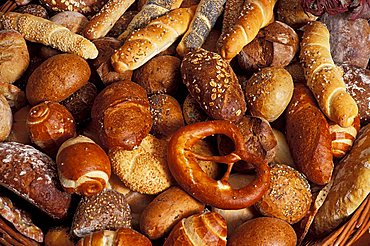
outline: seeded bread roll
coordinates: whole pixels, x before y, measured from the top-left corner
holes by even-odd
[[[119,38],[117,37],[124,32],[127,28],[132,19],[137,15],[138,11],[132,10],[128,10],[130,11],[126,11],[117,21],[111,29],[106,36],[109,37]]]
[[[67,0],[69,1],[61,0],[40,0],[40,2],[46,6],[49,9],[53,11],[59,11],[57,12],[66,11],[73,11],[88,14],[95,12],[96,12],[104,5],[107,0]]]
[[[70,11],[65,11],[56,14],[49,19],[55,23],[56,23],[66,27],[67,27],[71,32],[80,34],[85,27],[88,22],[88,19],[82,14],[78,12]]]
[[[31,14],[42,18],[49,19],[49,16],[47,10],[42,6],[38,4],[29,4],[22,6],[16,9],[15,8],[15,12]]]
[[[51,158],[31,146],[13,142],[7,142],[5,143],[0,143],[0,184],[23,198],[33,204],[40,209],[53,218],[58,219],[65,218],[70,205],[71,199],[70,195],[63,191],[59,185],[55,164]]]
[[[3,95],[0,94],[0,119],[1,117],[0,126],[0,142],[4,141],[9,135],[11,132],[13,120],[13,117],[11,109],[6,99]]]
[[[28,104],[27,106],[23,107],[17,111],[13,114],[13,119],[12,128],[10,133],[6,141],[11,142],[16,142],[26,144],[31,144],[31,141],[29,135],[29,130],[27,124],[27,119],[29,112],[31,108]],[[3,117],[2,123],[6,122]]]
[[[217,54],[200,48],[187,53],[182,62],[181,67],[181,72],[183,80],[193,98],[196,100],[209,116],[215,119],[223,119],[233,121],[240,121],[246,110],[246,106],[242,89],[235,74],[230,65]]]

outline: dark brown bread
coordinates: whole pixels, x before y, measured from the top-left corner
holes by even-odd
[[[126,30],[127,26],[138,12],[139,11],[126,11],[117,21],[112,28],[108,33],[106,36],[108,37],[112,37],[116,38],[122,33]]]
[[[33,204],[53,218],[60,219],[66,217],[68,209],[70,205],[71,199],[70,195],[62,191],[58,179],[55,164],[51,158],[31,146],[13,142],[8,142],[6,143],[0,143],[0,184]]]
[[[6,221],[0,217],[0,242],[4,245],[10,245],[21,246],[25,245],[30,246],[39,246],[40,244],[24,236],[15,229],[6,223]]]
[[[182,108],[185,122],[189,125],[198,122],[205,121],[209,119],[209,117],[200,106],[198,102],[189,94],[188,94],[183,103],[183,104]]]
[[[100,9],[108,0],[71,0],[67,1],[61,0],[40,0],[40,2],[46,6],[49,10],[61,12],[59,11],[74,11],[87,14],[93,13],[99,11]]]
[[[293,159],[294,160],[298,170],[305,174],[310,181],[320,185],[326,184],[331,180],[334,164],[331,149],[331,139],[328,122],[325,117],[317,106],[310,90],[302,84],[296,84],[294,90],[292,99],[287,109],[286,118],[286,134],[287,140]]]
[[[22,6],[16,9],[15,12],[31,14],[42,18],[49,19],[48,13],[46,9],[42,6],[37,4],[28,4],[23,6]]]
[[[106,87],[95,99],[92,109],[92,119],[98,130],[101,141],[106,148],[121,147],[127,150],[131,150],[135,147],[139,146],[141,142],[148,134],[152,126],[152,120],[149,103],[145,90],[137,84],[127,80],[125,81],[116,82]]]
[[[211,117],[215,119],[223,119],[233,121],[240,121],[246,110],[246,104],[244,98],[243,92],[236,76],[230,65],[217,54],[200,48],[187,53],[182,62],[181,69],[182,78],[190,93],[193,97],[207,113]]]
[[[29,130],[27,124],[27,119],[29,112],[31,108],[29,105],[26,106],[20,109],[13,114],[13,122],[11,131],[9,135],[6,140],[6,141],[11,142],[16,142],[26,144],[31,144],[31,141],[29,135]],[[4,118],[3,121],[1,122],[4,122]]]

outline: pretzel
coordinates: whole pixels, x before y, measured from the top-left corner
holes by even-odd
[[[253,155],[247,152],[242,135],[236,126],[228,121],[222,120],[215,120],[213,121],[201,122],[186,126],[177,131],[172,137],[169,144],[168,159],[169,168],[173,176],[181,187],[190,194],[202,202],[221,209],[241,209],[252,205],[262,197],[269,187],[270,175],[268,164],[262,157]],[[192,151],[192,147],[200,140],[206,137],[215,134],[222,134],[227,136],[235,143],[235,150],[230,154],[223,156],[203,156]],[[233,189],[228,181],[233,164],[239,160],[243,160],[254,165],[258,177],[242,189]],[[227,164],[228,168],[221,180],[215,180],[206,175],[201,169],[196,160],[204,160]]]

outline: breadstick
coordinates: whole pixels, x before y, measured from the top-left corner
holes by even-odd
[[[184,56],[189,49],[200,48],[204,42],[215,23],[217,19],[221,14],[223,10],[223,6],[227,0],[201,0],[197,8],[193,19],[188,30],[183,37],[177,48],[177,52],[180,56]]]
[[[304,33],[301,44],[300,58],[304,72],[308,87],[311,89],[321,109],[328,118],[343,127],[350,127],[358,113],[358,108],[356,103],[352,97],[346,92],[346,86],[343,80],[343,72],[339,67],[335,65],[331,56],[329,39],[330,35],[328,30],[324,24],[315,20],[305,26]]]
[[[85,37],[91,40],[103,37],[107,34],[117,21],[125,12],[136,0],[109,0],[97,14],[93,16],[91,20],[87,24],[84,29],[83,34]]]
[[[94,44],[80,35],[75,34],[65,27],[43,18],[28,14],[24,14],[12,12],[9,12],[0,17],[0,22],[6,30],[15,30],[22,34],[26,40],[50,46],[61,51],[78,55],[86,59],[93,59],[97,57],[98,51]]]

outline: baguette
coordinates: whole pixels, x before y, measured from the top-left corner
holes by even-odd
[[[209,34],[217,19],[221,14],[223,10],[223,6],[227,0],[201,0],[197,7],[194,17],[187,31],[184,35],[182,39],[177,47],[177,52],[180,56],[184,56],[186,52],[190,49],[196,48],[200,48]]]
[[[6,30],[15,30],[22,34],[26,40],[50,46],[63,52],[72,53],[80,56],[86,59],[93,59],[97,57],[98,51],[93,43],[81,36],[70,31],[66,28],[51,21],[33,15],[9,12],[1,16],[0,22]]]
[[[91,40],[103,37],[109,32],[117,21],[134,2],[136,0],[109,0],[98,13],[94,16],[92,18],[87,24],[84,29],[83,34],[85,37]]]
[[[300,58],[303,68],[308,87],[311,89],[321,109],[328,118],[343,127],[350,127],[358,113],[358,108],[356,103],[352,97],[346,91],[346,86],[343,80],[343,72],[339,67],[335,65],[331,56],[329,40],[330,35],[326,26],[322,22],[314,21],[316,22],[311,22],[305,26],[304,33],[301,44]]]
[[[126,40],[132,32],[139,29],[144,27],[150,22],[156,18],[161,16],[165,14],[171,10],[179,8],[183,0],[148,0],[140,11],[131,21],[126,29],[118,38],[120,40]]]
[[[195,6],[188,8],[181,8],[173,10],[165,15],[151,22],[146,27],[135,32],[130,36],[124,44],[111,58],[112,65],[117,73],[122,73],[128,70],[133,70],[138,68],[144,64],[153,57],[159,53],[165,50],[181,35],[186,31],[195,12]]]
[[[219,42],[220,43],[219,54],[226,60],[230,60],[236,56],[242,49],[246,45],[252,41],[257,35],[260,29],[266,26],[270,23],[273,18],[273,12],[274,6],[277,0],[249,0],[245,1],[242,9],[239,15],[240,16],[233,27],[226,31]]]

